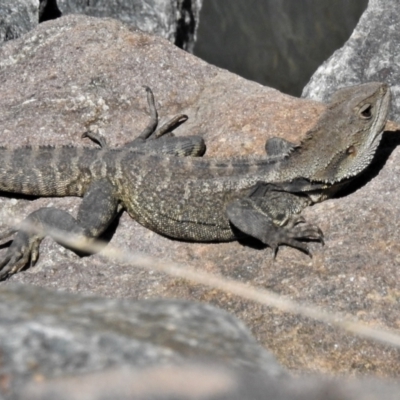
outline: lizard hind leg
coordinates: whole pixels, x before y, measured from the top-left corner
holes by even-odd
[[[184,114],[180,114],[172,118],[158,129],[158,116],[153,93],[149,87],[145,87],[147,92],[147,97],[150,114],[150,121],[143,131],[134,139],[126,143],[123,147],[129,149],[143,151],[148,154],[167,155],[182,157],[190,156],[195,157],[200,157],[205,153],[206,149],[203,137],[195,136],[175,137],[172,132],[182,124],[187,121],[188,117]],[[101,148],[105,149],[109,147],[106,140],[100,132],[89,131],[82,133],[82,138],[88,138],[99,145]]]
[[[135,140],[139,140],[144,141],[150,137],[155,131],[158,125],[158,115],[157,110],[155,104],[154,96],[152,91],[149,87],[145,86],[145,87],[147,94],[147,99],[149,107],[150,113],[150,120],[147,126]]]
[[[151,118],[147,126],[141,133],[132,143],[136,141],[143,141],[149,139],[149,138],[154,139],[160,138],[166,134],[171,132],[182,124],[188,120],[188,116],[183,114],[178,115],[172,118],[157,130],[158,122],[158,115],[157,110],[155,104],[154,94],[150,88],[146,86],[148,104]]]
[[[48,235],[51,235],[51,230],[56,230],[58,234],[61,233],[67,237],[72,235],[80,237],[84,240],[89,240],[98,237],[110,224],[118,213],[118,202],[113,193],[113,187],[107,180],[100,180],[93,183],[85,195],[79,209],[77,218],[76,219],[67,212],[53,207],[41,208],[31,213],[22,223],[17,231],[13,241],[6,251],[5,255],[0,261],[0,281],[20,271],[29,265],[34,265],[38,259],[40,242]],[[6,233],[12,233],[12,229]],[[7,235],[2,235],[3,239]]]
[[[171,132],[187,120],[188,118],[187,116],[182,114],[174,117],[165,124],[160,128],[156,131],[158,124],[158,115],[157,110],[155,104],[154,94],[150,88],[146,86],[147,98],[150,114],[150,120],[145,128],[133,141],[132,141],[125,145],[135,147],[139,143],[144,142],[149,139],[155,139],[159,138],[168,133]]]
[[[245,234],[255,238],[272,248],[275,257],[276,256],[279,245],[287,245],[298,249],[304,252],[310,256],[312,256],[308,247],[302,240],[310,240],[323,242],[323,235],[320,229],[316,226],[309,224],[300,216],[290,216],[286,218],[286,222],[281,225],[279,225],[271,213],[261,207],[257,199],[246,198],[236,200],[228,205],[227,210],[227,214],[229,219],[233,225]]]
[[[145,87],[147,94],[147,99],[150,112],[150,120],[148,124],[138,137],[133,140],[124,146],[135,147],[139,144],[144,142],[152,136],[155,132],[158,125],[158,115],[152,90],[146,86]],[[99,132],[87,131],[82,134],[81,138],[88,138],[99,145],[102,148],[109,148],[106,140]],[[185,121],[188,117],[182,116],[187,118],[186,119],[179,118],[178,121],[173,121],[174,119],[170,121],[171,125],[180,123],[178,126]],[[160,135],[161,136],[168,132],[165,132]],[[177,120],[177,117],[174,118]]]
[[[150,111],[150,120],[147,126],[138,137],[124,145],[124,148],[144,151],[148,154],[171,155],[181,157],[189,156],[196,157],[202,156],[206,152],[206,148],[203,137],[198,136],[193,136],[177,137],[173,136],[172,131],[188,120],[188,115],[180,114],[172,118],[158,129],[158,116],[155,104],[154,96],[150,88],[146,87],[148,103]]]

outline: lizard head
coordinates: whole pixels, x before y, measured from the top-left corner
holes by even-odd
[[[371,162],[379,144],[388,115],[390,99],[390,88],[384,83],[372,82],[356,86],[340,89],[334,94],[326,110],[321,116],[315,128],[311,130],[299,148],[303,147],[303,158],[308,152],[310,169],[308,176],[310,180],[332,184],[344,181],[357,175],[365,169]]]

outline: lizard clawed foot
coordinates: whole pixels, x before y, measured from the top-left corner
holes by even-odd
[[[302,216],[294,216],[290,217],[285,225],[277,225],[271,217],[264,211],[259,206],[256,202],[248,198],[244,198],[235,201],[228,205],[227,212],[228,217],[232,224],[245,234],[256,238],[273,249],[274,255],[276,257],[279,245],[287,245],[299,249],[307,254],[311,257],[311,253],[307,245],[301,241],[305,240],[318,241],[323,243],[323,233],[317,226],[307,223]]]
[[[307,223],[302,216],[294,216],[289,222],[286,226],[282,227],[280,231],[277,235],[274,245],[270,247],[272,247],[274,251],[274,258],[276,258],[278,246],[282,244],[291,246],[300,250],[312,257],[312,252],[311,254],[309,247],[304,243],[300,241],[304,240],[317,241],[324,245],[324,237],[323,233],[319,227],[315,225]]]
[[[292,220],[287,226],[283,227],[277,238],[277,243],[273,246],[274,254],[274,258],[276,257],[278,246],[282,244],[291,246],[300,250],[307,254],[308,256],[312,257],[312,254],[309,248],[305,243],[301,242],[302,240],[317,241],[324,245],[324,238],[323,233],[319,227],[315,225],[306,222],[303,217],[297,217]]]
[[[37,262],[39,251],[39,246],[42,240],[42,237],[22,231],[18,231],[16,236],[11,244],[8,248],[3,258],[0,262],[0,280],[3,280],[18,272],[29,264],[32,266]],[[16,230],[10,230],[5,233],[14,233]],[[3,238],[10,236],[3,234],[0,237]]]

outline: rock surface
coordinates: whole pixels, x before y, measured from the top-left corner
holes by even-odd
[[[400,2],[396,0],[370,0],[368,7],[347,43],[333,54],[325,63],[320,66],[303,91],[303,97],[321,101],[326,101],[337,88],[370,81],[379,81],[388,83],[391,87],[393,95],[392,110],[390,116],[393,120],[400,121],[400,64],[399,59],[400,33]]]
[[[360,382],[332,381],[315,377],[293,378],[278,365],[272,356],[257,343],[243,324],[227,313],[211,306],[184,301],[163,299],[138,301],[109,299],[57,292],[29,285],[12,285],[0,288],[0,350],[2,357],[0,368],[0,395],[7,399],[66,399],[70,400],[131,399],[190,399],[315,400],[336,399],[359,400],[398,399],[399,387],[376,382]]]
[[[240,370],[259,373],[277,379],[287,375],[270,354],[257,343],[243,324],[229,314],[212,306],[176,300],[163,299],[138,301],[118,300],[81,296],[51,291],[32,286],[18,285],[0,288],[0,352],[2,356],[0,375],[3,383],[7,380],[7,388],[0,384],[0,393],[11,395],[28,382],[39,378],[46,379],[103,370],[115,366],[132,366],[143,369],[148,367],[180,365],[190,362],[204,361],[223,364]]]
[[[110,145],[115,146],[130,140],[148,123],[148,112],[143,85],[149,85],[154,91],[160,116],[168,118],[178,113],[186,113],[191,118],[177,130],[177,135],[203,134],[208,147],[206,157],[262,154],[266,137],[279,136],[297,142],[315,122],[325,105],[307,100],[296,99],[209,65],[162,39],[131,29],[114,20],[97,19],[81,16],[69,16],[41,24],[37,29],[20,39],[4,44],[0,49],[0,142],[13,146],[28,144],[93,144],[80,138],[90,125],[96,125],[102,130]],[[364,177],[355,181],[345,197],[330,200],[306,210],[304,216],[321,227],[326,236],[326,247],[311,244],[314,255],[312,259],[294,249],[282,248],[274,262],[270,249],[257,249],[234,242],[217,244],[185,243],[162,237],[142,227],[123,214],[106,239],[133,252],[143,252],[159,258],[173,260],[286,295],[295,300],[314,304],[355,316],[374,327],[387,327],[399,333],[400,289],[400,235],[399,174],[400,156],[398,135],[386,133],[374,165]],[[41,255],[37,265],[1,284],[6,286],[13,282],[22,282],[72,291],[133,298],[176,297],[211,303],[231,312],[246,322],[262,345],[271,350],[283,364],[293,370],[354,374],[372,374],[389,377],[400,377],[400,350],[345,334],[331,327],[300,317],[281,313],[222,292],[160,274],[108,261],[100,254],[82,258],[47,239],[41,245]],[[0,208],[3,212],[20,217],[42,206],[52,205],[76,213],[80,200],[73,198],[31,199],[1,197]]]
[[[180,0],[176,1],[168,0],[93,0],[89,2],[86,0],[57,0],[58,7],[64,15],[73,13],[84,14],[97,17],[109,17],[117,19],[131,26],[136,27],[146,32],[156,34],[167,39],[179,47],[192,52],[196,38],[202,0]]]
[[[398,400],[399,386],[368,380],[352,382],[341,380],[329,380],[319,377],[312,377],[280,380],[278,381],[259,373],[245,373],[225,366],[204,364],[187,364],[177,367],[157,367],[138,369],[119,369],[98,373],[87,374],[82,376],[62,378],[28,385],[18,398],[22,400],[103,400],[107,399],[132,400],[286,400]]]
[[[109,17],[117,19],[133,27],[137,27],[143,31],[164,37],[179,47],[192,52],[195,43],[201,8],[203,0],[180,0],[176,1],[168,0],[128,0],[124,1],[116,0],[96,0],[89,2],[85,0],[18,0],[14,1],[0,0],[0,43],[17,38],[36,27],[39,23],[58,18],[63,14],[84,14],[97,17]]]
[[[8,0],[0,0],[0,43],[6,41],[14,39],[35,28],[38,24],[39,0],[16,0],[12,1]]]
[[[347,40],[358,21],[368,2],[367,0],[350,1],[346,0],[304,0],[300,1],[286,0],[252,0],[250,7],[248,2],[241,0],[218,1],[212,0],[205,0],[203,4],[197,42],[194,53],[210,63],[226,69],[248,79],[273,87],[293,95],[300,95],[304,86],[318,66]]]

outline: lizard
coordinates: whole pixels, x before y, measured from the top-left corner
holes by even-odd
[[[314,126],[298,145],[279,138],[272,138],[266,142],[267,155],[259,157],[245,157],[230,159],[187,157],[194,148],[203,148],[197,155],[204,151],[204,144],[199,139],[195,146],[192,141],[186,146],[190,151],[181,151],[176,143],[168,145],[173,138],[161,138],[167,129],[156,131],[155,107],[151,108],[152,118],[148,126],[137,139],[119,148],[110,149],[102,138],[93,134],[86,135],[100,144],[100,148],[66,146],[62,147],[21,147],[16,149],[0,148],[2,163],[0,167],[0,191],[38,196],[83,196],[76,219],[66,211],[50,207],[40,208],[26,217],[25,222],[44,228],[42,232],[30,232],[26,229],[11,229],[2,235],[1,239],[16,234],[0,263],[0,280],[5,278],[36,262],[40,243],[46,234],[46,229],[54,228],[67,234],[79,234],[88,239],[95,238],[105,231],[121,209],[125,209],[131,217],[144,226],[164,236],[188,241],[213,242],[237,240],[243,237],[252,237],[273,249],[275,256],[279,245],[288,245],[311,255],[307,241],[324,241],[323,233],[316,225],[306,222],[300,214],[304,208],[328,198],[362,172],[371,163],[380,141],[387,118],[390,101],[390,88],[384,83],[373,82],[337,90]]]

